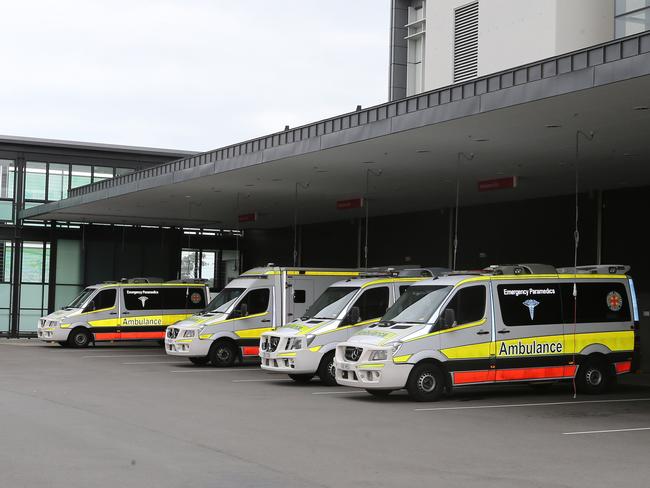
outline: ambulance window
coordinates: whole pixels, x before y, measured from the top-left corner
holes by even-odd
[[[385,286],[374,288],[364,291],[351,307],[358,307],[360,314],[359,322],[361,322],[382,317],[385,313],[389,305],[389,288]],[[340,325],[350,325],[346,320]]]
[[[619,282],[609,282],[605,283],[593,282],[577,283],[577,323],[623,322],[631,320],[629,299],[625,286]],[[561,287],[562,293],[562,301],[564,322],[569,324],[574,323],[574,308],[573,283],[563,283]]]
[[[167,310],[178,309],[185,309],[188,301],[187,292],[188,291],[186,287],[170,287],[163,290],[162,304],[163,304],[162,308]]]
[[[399,295],[401,296],[410,286],[411,285],[403,285],[399,286]]]
[[[100,291],[88,304],[84,310],[84,312],[88,312],[111,308],[115,305],[116,295],[116,289],[112,288],[114,289],[109,289]]]
[[[512,284],[498,285],[497,290],[503,323],[507,326],[520,326],[554,324],[562,324],[560,292],[558,286],[544,283],[514,283]]]
[[[242,305],[246,303],[246,314],[243,316],[248,316],[265,312],[268,310],[269,303],[270,291],[267,287],[262,289],[258,289],[252,290],[244,296],[244,297],[239,303],[233,312],[233,315],[238,316],[242,316]]]
[[[162,288],[150,288],[144,287],[142,288],[124,288],[124,303],[126,309],[135,311],[142,310],[147,310],[162,309]]]
[[[454,326],[458,326],[482,320],[485,316],[486,292],[486,287],[482,285],[465,287],[457,292],[448,304],[445,309],[454,309],[456,321]]]
[[[296,303],[305,303],[306,301],[306,290],[294,290],[293,297],[293,302]]]

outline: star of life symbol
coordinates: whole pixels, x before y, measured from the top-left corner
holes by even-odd
[[[137,299],[141,302],[143,309],[145,306],[145,304],[148,299],[148,297],[144,296],[142,296]]]
[[[524,300],[523,305],[526,306],[529,310],[529,312],[531,320],[535,320],[534,319],[535,308],[541,303],[536,300],[532,299],[529,299],[525,301]]]

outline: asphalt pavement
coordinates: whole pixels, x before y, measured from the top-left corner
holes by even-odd
[[[643,375],[625,377],[614,391],[601,396],[573,396],[570,385],[557,385],[541,393],[525,385],[459,390],[438,403],[412,403],[402,391],[383,399],[372,397],[365,392],[341,387],[325,387],[316,379],[307,385],[297,385],[285,377],[262,372],[255,363],[224,369],[194,366],[182,359],[170,357],[157,345],[103,345],[86,349],[66,349],[32,340],[0,340],[0,455],[4,462],[0,472],[0,488],[146,487],[464,487],[641,487],[649,485],[650,467],[647,461],[650,442],[650,377]]]

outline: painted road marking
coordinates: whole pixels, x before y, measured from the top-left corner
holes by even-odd
[[[363,390],[355,390],[349,389],[351,390],[343,391],[331,391],[313,392],[310,394],[315,395],[321,395],[336,394],[365,393],[367,393]]]
[[[643,427],[641,428],[615,429],[609,430],[586,431],[576,432],[566,432],[562,435],[572,435],[593,434],[612,433],[627,432],[646,431],[650,430],[650,427]]]
[[[208,367],[202,368],[196,368],[188,367],[188,369],[178,370],[171,370],[170,373],[185,373],[210,372],[214,373],[215,372],[228,372],[249,371],[257,371],[256,369],[252,368],[238,367],[240,368],[224,368],[220,369]],[[189,364],[187,363],[181,363],[184,364]]]
[[[187,363],[183,362],[162,361],[161,361],[147,361],[143,362],[124,362],[120,364],[125,365],[131,365],[150,364],[166,364],[179,365],[183,365]]]
[[[587,404],[610,403],[637,402],[650,401],[650,398],[634,398],[632,399],[618,399],[600,400],[578,401],[556,402],[536,403],[514,404],[486,405],[467,406],[457,407],[448,407],[422,408],[414,409],[414,411],[435,411],[458,410],[481,409],[504,408],[515,408],[541,406],[557,406],[566,405]]]
[[[122,355],[92,355],[82,356],[82,358],[118,358],[139,357],[166,357],[166,355],[162,354],[124,354]]]
[[[292,379],[288,379],[279,378],[275,379],[236,379],[231,381],[234,383],[255,382],[268,382],[289,381],[293,381]]]

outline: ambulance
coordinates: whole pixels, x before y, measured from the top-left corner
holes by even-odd
[[[303,268],[289,268],[270,265],[247,271],[232,281],[199,313],[168,328],[165,339],[165,349],[168,355],[186,357],[194,364],[199,365],[210,363],[215,366],[232,366],[235,361],[248,357],[258,357],[260,335],[303,315],[316,298],[331,284],[343,278],[353,278],[359,275],[359,270]]]
[[[71,303],[62,309],[39,319],[37,330],[38,339],[48,342],[57,342],[63,346],[82,348],[99,341],[134,340],[150,339],[163,340],[167,326],[188,317],[205,308],[209,297],[209,289],[205,283],[198,281],[185,282],[181,281],[163,282],[159,279],[134,278],[120,282],[107,282],[85,288]]]
[[[478,274],[454,273],[420,282],[410,287],[379,321],[337,346],[335,358],[336,381],[341,385],[363,388],[375,396],[384,396],[395,390],[405,388],[412,399],[418,401],[436,401],[447,390],[457,387],[518,382],[539,383],[574,379],[579,390],[586,393],[600,393],[616,381],[617,376],[631,371],[639,317],[633,281],[626,274],[630,267],[617,265],[558,270],[546,265],[518,265],[514,266],[494,266]]]
[[[262,334],[260,341],[261,368],[269,372],[288,374],[294,381],[304,383],[309,381],[317,374],[323,384],[335,386],[334,365],[334,355],[336,345],[352,336],[360,328],[378,321],[385,312],[410,285],[433,275],[433,270],[419,269],[363,273],[360,278],[343,280],[333,284],[308,308],[304,315],[282,327]]]

